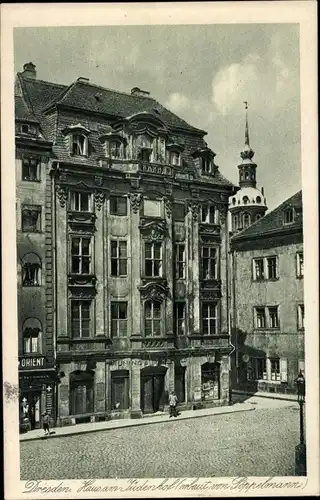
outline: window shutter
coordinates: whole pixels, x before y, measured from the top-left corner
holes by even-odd
[[[281,358],[280,361],[280,366],[281,382],[287,382],[287,359],[285,358]]]
[[[279,260],[277,256],[276,259],[276,278],[279,278]]]
[[[256,280],[257,279],[256,275],[255,260],[256,259],[252,259],[252,272],[253,280]]]

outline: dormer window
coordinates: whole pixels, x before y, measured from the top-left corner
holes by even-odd
[[[284,213],[284,224],[289,224],[293,222],[294,222],[294,212],[293,208],[288,208]]]
[[[249,200],[248,196],[244,196],[242,200],[244,205],[247,205],[249,201]]]
[[[25,124],[23,125],[22,126],[22,133],[24,133],[28,134],[29,132],[29,125]]]
[[[148,148],[141,147],[139,151],[139,155],[138,155],[140,160],[148,162],[152,161],[151,160],[151,150],[152,149]]]
[[[213,172],[213,163],[211,159],[209,158],[202,157],[201,160],[201,166],[202,174],[212,174]]]
[[[72,134],[71,135],[71,154],[77,156],[87,156],[88,152],[88,139],[85,135],[76,133]]]
[[[121,158],[121,143],[118,141],[112,141],[109,146],[110,156],[111,158],[116,159]]]

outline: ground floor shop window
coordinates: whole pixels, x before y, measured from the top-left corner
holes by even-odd
[[[175,392],[178,399],[178,402],[181,403],[185,402],[185,376],[186,368],[179,365],[175,367]]]
[[[250,358],[247,365],[247,380],[267,380],[267,369],[266,358]]]
[[[79,415],[94,412],[94,373],[90,371],[76,371],[70,374],[70,415]]]
[[[278,358],[270,358],[271,376],[271,380],[275,381],[279,381],[281,380],[280,365],[280,359]]]
[[[113,410],[120,410],[129,408],[129,370],[118,370],[120,371],[115,371],[111,373],[111,406]]]
[[[206,363],[201,366],[201,395],[203,400],[214,399],[220,399],[220,363]]]

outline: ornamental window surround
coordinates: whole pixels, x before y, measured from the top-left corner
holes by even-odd
[[[28,253],[23,257],[22,262],[22,287],[33,287],[41,285],[41,261],[39,257],[34,253]]]
[[[86,135],[79,133],[72,133],[70,136],[70,151],[71,155],[76,156],[88,156],[88,138]]]
[[[203,335],[215,335],[218,333],[217,314],[217,302],[204,302],[201,309],[202,317],[201,316],[202,322],[202,331]]]
[[[209,279],[217,279],[217,248],[208,246],[201,246],[201,265],[202,279],[206,280]]]
[[[29,318],[25,320],[22,328],[23,334],[23,348],[24,354],[41,354],[42,350],[42,326],[40,321],[36,318]]]
[[[214,205],[210,204],[202,204],[201,209],[201,222],[205,224],[216,224],[217,218],[217,212]]]
[[[109,203],[109,207],[110,215],[123,216],[127,216],[128,205],[128,201],[126,197],[124,196],[110,196]]]
[[[91,212],[92,210],[92,197],[90,193],[83,192],[77,191],[72,191],[70,194],[70,210],[77,212]]]
[[[113,240],[110,242],[111,250],[111,276],[116,277],[122,277],[127,276],[127,241],[123,240]]]
[[[159,242],[145,242],[144,246],[145,254],[145,277],[158,277],[162,276],[162,244]]]
[[[91,247],[92,243],[90,237],[82,237],[73,236],[71,239],[71,273],[73,274],[86,275],[90,274],[91,270],[92,258],[92,249]]]
[[[25,232],[32,232],[32,233],[41,231],[41,206],[37,205],[22,205],[22,231]]]
[[[40,176],[41,160],[40,158],[28,157],[23,157],[22,160],[22,180],[24,181],[39,182],[40,180]]]

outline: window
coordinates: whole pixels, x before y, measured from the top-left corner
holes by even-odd
[[[169,154],[169,163],[172,165],[180,165],[180,153],[175,151],[170,151]]]
[[[259,205],[261,202],[262,201],[260,196],[258,196],[256,197],[256,201]]]
[[[71,137],[71,154],[73,155],[86,156],[87,154],[87,150],[88,140],[86,136],[79,134],[72,134]]]
[[[121,410],[129,408],[129,370],[118,370],[111,372],[111,404],[112,410]]]
[[[41,324],[39,320],[35,318],[28,318],[23,325],[23,348],[25,354],[37,354],[41,353],[41,334],[42,328]]]
[[[71,330],[72,338],[90,338],[90,317],[91,301],[87,300],[71,300]]]
[[[123,276],[127,276],[127,242],[123,241],[113,240],[111,243],[111,276],[116,276],[118,277]]]
[[[110,196],[110,215],[126,216],[127,214],[127,197]]]
[[[265,308],[263,307],[257,307],[255,308],[256,322],[256,328],[264,328],[266,327],[266,323]]]
[[[281,379],[280,368],[280,359],[278,358],[270,358],[270,364],[271,376],[271,380],[278,381],[282,380]]]
[[[203,335],[215,335],[217,332],[217,304],[213,302],[209,302],[207,303],[203,303],[202,306],[202,329]]]
[[[40,259],[37,255],[33,253],[29,253],[23,257],[22,262],[22,286],[27,287],[40,286],[41,276],[40,278],[41,267],[41,263]]]
[[[89,193],[79,192],[75,192],[75,191],[70,193],[70,209],[74,211],[81,212],[90,212],[91,210],[91,196]]]
[[[256,379],[261,380],[266,380],[267,378],[267,377],[266,358],[256,358]]]
[[[253,272],[254,280],[260,280],[264,279],[264,259],[262,258],[258,258],[260,259],[253,259]]]
[[[201,249],[202,279],[217,279],[217,249],[212,247],[203,246]]]
[[[212,173],[212,161],[208,158],[201,158],[201,169],[203,174],[208,174]]]
[[[127,337],[127,302],[111,302],[111,338],[118,337]]]
[[[161,204],[160,200],[156,200],[144,199],[143,202],[143,210],[144,216],[155,217],[160,217],[161,215]]]
[[[234,215],[233,218],[233,226],[234,230],[237,230],[238,228],[238,215]]]
[[[146,242],[145,245],[145,277],[154,277],[161,276],[162,270],[162,252],[161,243],[156,242],[152,243]]]
[[[183,243],[177,243],[175,246],[176,266],[176,278],[179,279],[185,279],[185,244]]]
[[[244,205],[247,205],[249,201],[249,200],[248,196],[244,196],[242,200]],[[246,178],[248,178],[247,176]]]
[[[185,212],[185,205],[181,203],[173,203],[172,216],[173,220],[176,221],[184,221],[186,213]]]
[[[22,160],[22,180],[29,181],[39,181],[40,179],[40,163],[41,165],[40,159],[34,158],[25,158],[25,156]]]
[[[284,213],[284,224],[289,224],[293,222],[294,220],[294,212],[292,208],[288,208]]]
[[[22,208],[22,231],[27,232],[40,232],[41,228],[41,206],[25,205]]]
[[[298,252],[300,253],[297,253],[297,261],[296,265],[297,273],[297,277],[303,277],[304,275],[304,256],[302,252]]]
[[[206,223],[215,224],[216,218],[216,214],[215,207],[212,205],[202,205],[201,210],[201,221],[202,223]]]
[[[266,259],[267,263],[267,279],[277,279],[277,258],[275,257],[269,257]]]
[[[270,328],[279,328],[279,322],[278,311],[278,307],[276,306],[270,306],[272,307],[268,307],[269,325]]]
[[[24,125],[23,124],[21,128],[22,132],[23,133],[27,133],[25,134],[29,133],[29,125],[25,124]]]
[[[150,162],[151,158],[151,149],[147,148],[140,148],[139,155],[139,159],[143,161]]]
[[[264,280],[273,280],[278,278],[278,260],[276,256],[267,257],[257,258],[253,259],[253,280],[257,281]]]
[[[249,214],[245,213],[243,216],[243,227],[245,228],[249,226],[251,221],[251,219]]]
[[[261,218],[261,214],[257,214],[256,217],[256,221],[257,221]]]
[[[114,159],[121,158],[121,143],[117,141],[112,141],[110,144],[109,149],[110,153],[110,157]]]
[[[91,239],[88,237],[72,237],[71,242],[71,274],[89,274],[91,265]]]
[[[185,303],[183,302],[177,302],[175,305],[175,323],[176,335],[184,335],[185,333]]]
[[[91,413],[93,413],[94,409],[94,372],[88,370],[84,371],[77,370],[77,371],[70,373],[70,388],[69,411],[70,415],[81,415]]]
[[[154,301],[146,301],[144,306],[145,328],[145,336],[161,336],[161,303]]]
[[[298,304],[298,329],[300,330],[304,329],[304,317],[305,313],[304,308],[304,304],[300,304],[299,306]]]

